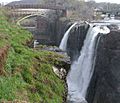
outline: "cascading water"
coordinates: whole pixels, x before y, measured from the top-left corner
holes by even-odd
[[[88,31],[86,38],[84,42],[84,44],[80,53],[80,55],[77,61],[74,61],[72,65],[71,64],[71,69],[67,77],[68,91],[68,101],[70,101],[70,103],[87,103],[85,99],[87,90],[88,87],[94,70],[93,63],[94,65],[94,60],[95,54],[94,56],[95,50],[95,44],[99,33],[106,34],[107,34],[111,31],[105,26],[97,26],[93,27],[93,25],[91,25]]]
[[[63,38],[60,44],[59,48],[64,51],[66,51],[67,46],[67,42],[69,35],[69,34],[71,30],[77,23],[76,21],[65,33]]]

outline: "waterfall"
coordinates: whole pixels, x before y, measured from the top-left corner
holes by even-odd
[[[71,30],[77,23],[76,21],[65,33],[64,36],[61,41],[59,48],[64,51],[66,51],[68,38],[69,36],[69,34]]]
[[[69,103],[87,103],[87,101],[85,99],[87,91],[87,89],[89,85],[94,69],[94,64],[95,54],[94,56],[95,52],[95,46],[99,32],[101,34],[107,34],[111,31],[105,26],[95,26],[94,28],[94,25],[90,25],[90,27],[87,33],[86,38],[84,41],[84,44],[80,52],[80,55],[77,61],[74,61],[72,65],[71,64],[71,69],[67,77],[68,91],[68,101],[72,101]]]

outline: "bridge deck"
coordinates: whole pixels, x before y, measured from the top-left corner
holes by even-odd
[[[44,5],[34,4],[36,5],[26,4],[22,5],[24,4],[20,4],[18,5],[7,5],[7,7],[10,7],[12,9],[27,9],[31,8],[38,9],[46,9],[59,10],[66,10],[66,8],[61,6],[56,6]]]

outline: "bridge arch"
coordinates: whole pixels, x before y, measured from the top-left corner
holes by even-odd
[[[20,21],[21,23],[22,21],[31,17],[39,16],[46,19],[48,22],[49,20],[50,19],[46,17],[40,14],[41,15],[37,14],[32,14],[25,16],[21,18],[18,20],[17,19],[17,23],[15,24],[20,25]]]

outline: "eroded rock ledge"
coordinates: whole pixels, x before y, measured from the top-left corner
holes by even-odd
[[[68,72],[70,68],[71,63],[70,58],[67,54],[67,53],[62,51],[62,50],[55,46],[50,46],[42,45],[38,45],[36,48],[37,50],[42,51],[50,51],[55,53],[61,56],[60,58],[57,58],[57,61],[60,63],[55,63],[54,66],[58,68],[60,70],[62,68],[66,70],[66,72]]]

